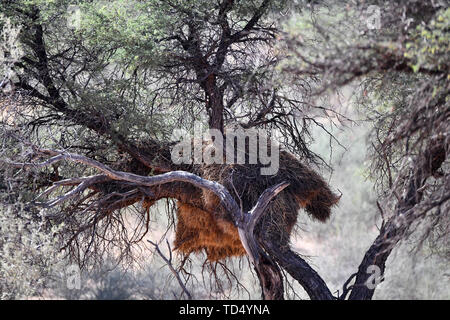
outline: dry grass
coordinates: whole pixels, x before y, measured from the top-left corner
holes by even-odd
[[[221,164],[203,165],[198,168],[198,174],[204,178],[221,183],[226,187],[245,211],[249,211],[256,202],[264,190],[283,181],[288,181],[291,185],[276,197],[269,206],[265,215],[257,227],[257,232],[262,232],[265,237],[282,245],[288,245],[291,233],[297,221],[297,216],[300,208],[304,208],[309,215],[318,220],[324,222],[330,217],[332,207],[339,201],[339,197],[333,193],[328,185],[320,175],[302,163],[290,153],[281,150],[279,162],[280,167],[277,173],[273,175],[261,175],[261,164]],[[218,197],[210,191],[204,190],[202,194],[203,209],[184,203],[178,203],[178,217],[175,246],[178,250],[187,255],[191,253],[205,250],[209,261],[216,261],[229,257],[244,255],[245,251],[240,242],[237,230],[233,223],[230,215],[223,211]]]

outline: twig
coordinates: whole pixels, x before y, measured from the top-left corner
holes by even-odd
[[[347,279],[343,286],[343,290],[342,294],[337,298],[340,300],[345,300],[347,295],[353,287],[353,285],[349,287],[348,286],[349,283],[356,277],[357,273],[354,273]]]
[[[156,251],[168,266],[171,271],[175,276],[180,286],[189,299],[187,300],[192,300],[192,296],[188,289],[186,287],[181,278],[179,274],[173,266],[172,261],[172,255],[170,245],[166,238],[166,242],[169,250],[170,255],[168,259],[164,254],[163,254],[159,248],[158,244],[151,241],[152,240],[147,240],[148,242],[154,246]]]

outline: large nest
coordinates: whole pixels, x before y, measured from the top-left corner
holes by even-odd
[[[278,173],[271,175],[261,175],[262,164],[248,164],[248,157],[245,164],[216,164],[199,166],[196,173],[206,179],[218,182],[225,186],[245,211],[251,210],[264,190],[284,181],[289,182],[289,186],[278,195],[270,204],[266,212],[256,228],[256,232],[260,232],[264,227],[264,236],[281,245],[288,245],[291,233],[296,222],[299,209],[303,208],[312,217],[324,222],[330,217],[331,207],[338,202],[339,197],[333,193],[322,177],[302,163],[291,154],[285,151],[280,151]],[[203,209],[184,203],[178,202],[175,248],[185,254],[206,251],[208,261],[217,261],[228,257],[244,255],[245,251],[240,241],[237,229],[232,222],[231,216],[223,210],[218,197],[214,193],[204,190],[202,194]]]

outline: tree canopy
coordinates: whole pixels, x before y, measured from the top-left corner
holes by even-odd
[[[132,255],[132,246],[140,243],[149,230],[149,209],[157,200],[168,199],[170,221],[182,221],[180,204],[185,204],[211,215],[215,221],[226,220],[236,231],[235,237],[255,268],[265,298],[283,298],[283,270],[297,280],[312,299],[371,299],[376,288],[365,285],[370,277],[368,266],[377,266],[384,274],[386,261],[395,246],[414,232],[420,225],[425,227],[419,242],[429,239],[448,258],[450,180],[448,170],[450,105],[449,44],[450,11],[446,2],[398,1],[354,1],[345,6],[338,1],[210,0],[183,1],[169,0],[139,1],[4,0],[0,4],[0,99],[1,163],[0,200],[4,206],[44,223],[58,236],[62,250],[82,265],[91,261],[102,261],[105,252],[118,250],[121,256]],[[316,173],[320,168],[333,169],[328,162],[312,150],[313,134],[321,134],[338,143],[332,129],[359,122],[350,116],[332,98],[346,88],[352,88],[352,102],[362,120],[370,124],[368,177],[375,183],[382,223],[379,234],[343,287],[343,293],[335,298],[317,272],[301,257],[289,248],[290,235],[300,206],[318,220],[325,220],[339,199],[338,192]],[[172,161],[171,150],[178,141],[172,135],[176,128],[192,133],[197,123],[225,134],[228,128],[263,129],[282,147],[280,160],[286,171],[272,177],[254,176],[254,167],[207,167]],[[130,228],[123,212],[131,212],[139,222],[137,227]],[[208,201],[208,192],[212,192],[217,202],[213,209]],[[291,221],[285,225],[274,216],[274,212]],[[277,237],[265,235],[277,233],[275,226],[284,228]],[[235,189],[233,177],[242,179]],[[285,212],[295,211],[294,219]]]

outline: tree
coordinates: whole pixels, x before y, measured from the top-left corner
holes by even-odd
[[[101,260],[102,252],[114,245],[125,253],[147,233],[150,219],[149,208],[158,200],[165,198],[178,200],[177,232],[187,226],[186,214],[202,216],[230,243],[239,242],[229,253],[184,238],[178,244],[185,254],[205,249],[210,260],[247,253],[256,271],[265,299],[283,299],[283,269],[298,281],[312,299],[335,299],[326,284],[307,262],[289,248],[289,237],[301,206],[313,217],[325,221],[339,199],[327,184],[310,166],[326,163],[309,149],[311,126],[318,126],[333,138],[323,123],[347,118],[325,104],[317,105],[318,97],[330,89],[335,90],[363,78],[362,103],[395,106],[390,110],[366,105],[364,109],[374,123],[373,156],[373,177],[379,176],[381,196],[392,206],[379,207],[382,214],[389,210],[378,237],[364,257],[357,272],[346,282],[341,298],[370,299],[376,288],[365,285],[370,277],[367,268],[375,266],[383,274],[386,260],[395,244],[405,238],[420,218],[434,216],[433,226],[448,220],[448,175],[444,167],[448,152],[448,36],[448,11],[438,5],[401,1],[395,4],[383,3],[382,24],[391,28],[354,36],[354,41],[343,41],[332,30],[355,33],[359,25],[342,23],[366,11],[366,4],[356,4],[346,11],[337,4],[275,1],[139,1],[79,2],[75,9],[82,12],[80,20],[67,24],[68,1],[2,1],[2,25],[21,30],[17,34],[2,32],[5,41],[2,89],[6,115],[2,122],[3,139],[4,191],[11,192],[7,180],[19,176],[17,183],[30,194],[25,201],[31,213],[45,207],[49,224],[65,222],[65,228],[61,235],[65,248],[82,264],[89,258]],[[258,172],[266,163],[251,163],[250,138],[244,141],[244,166],[174,163],[171,151],[178,144],[170,135],[175,128],[193,129],[197,121],[225,138],[221,145],[216,138],[200,148],[213,147],[213,154],[228,152],[227,142],[234,141],[227,133],[230,126],[251,130],[263,129],[271,134],[266,150],[278,139],[286,150],[280,152],[281,168],[278,173],[265,177]],[[279,13],[294,6],[313,17],[299,36],[283,32]],[[123,217],[124,209],[141,202],[144,208],[136,212],[143,228],[130,233]],[[330,7],[340,12],[328,27],[322,23],[323,10]],[[67,187],[72,189],[51,200],[51,194]],[[20,172],[31,167],[33,179]],[[420,88],[419,94],[408,95],[413,88]],[[405,20],[398,21],[399,12],[404,12]],[[381,96],[388,89],[389,97]],[[39,194],[35,191],[48,187]]]
[[[428,4],[405,1],[395,3],[373,2],[383,9],[380,21],[381,30],[368,30],[361,36],[356,36],[352,39],[345,30],[348,26],[339,19],[326,26],[321,19],[309,23],[317,35],[313,42],[290,39],[290,46],[296,45],[296,62],[300,62],[301,68],[287,64],[286,68],[299,75],[306,74],[326,79],[317,88],[318,93],[331,88],[338,88],[362,77],[360,83],[361,93],[357,100],[367,115],[368,120],[375,122],[371,138],[372,176],[376,181],[380,195],[378,205],[383,218],[380,234],[366,253],[356,275],[355,286],[359,286],[359,290],[352,289],[350,299],[370,299],[375,291],[363,285],[371,275],[365,272],[370,265],[378,266],[384,274],[385,263],[394,246],[413,232],[423,218],[429,219],[422,241],[435,231],[439,234],[436,238],[441,239],[441,245],[445,246],[448,239],[448,171],[445,165],[448,154],[449,87],[448,44],[449,10],[442,4]],[[346,17],[339,8],[333,7],[335,16],[337,10]],[[397,19],[403,11],[402,19]]]

